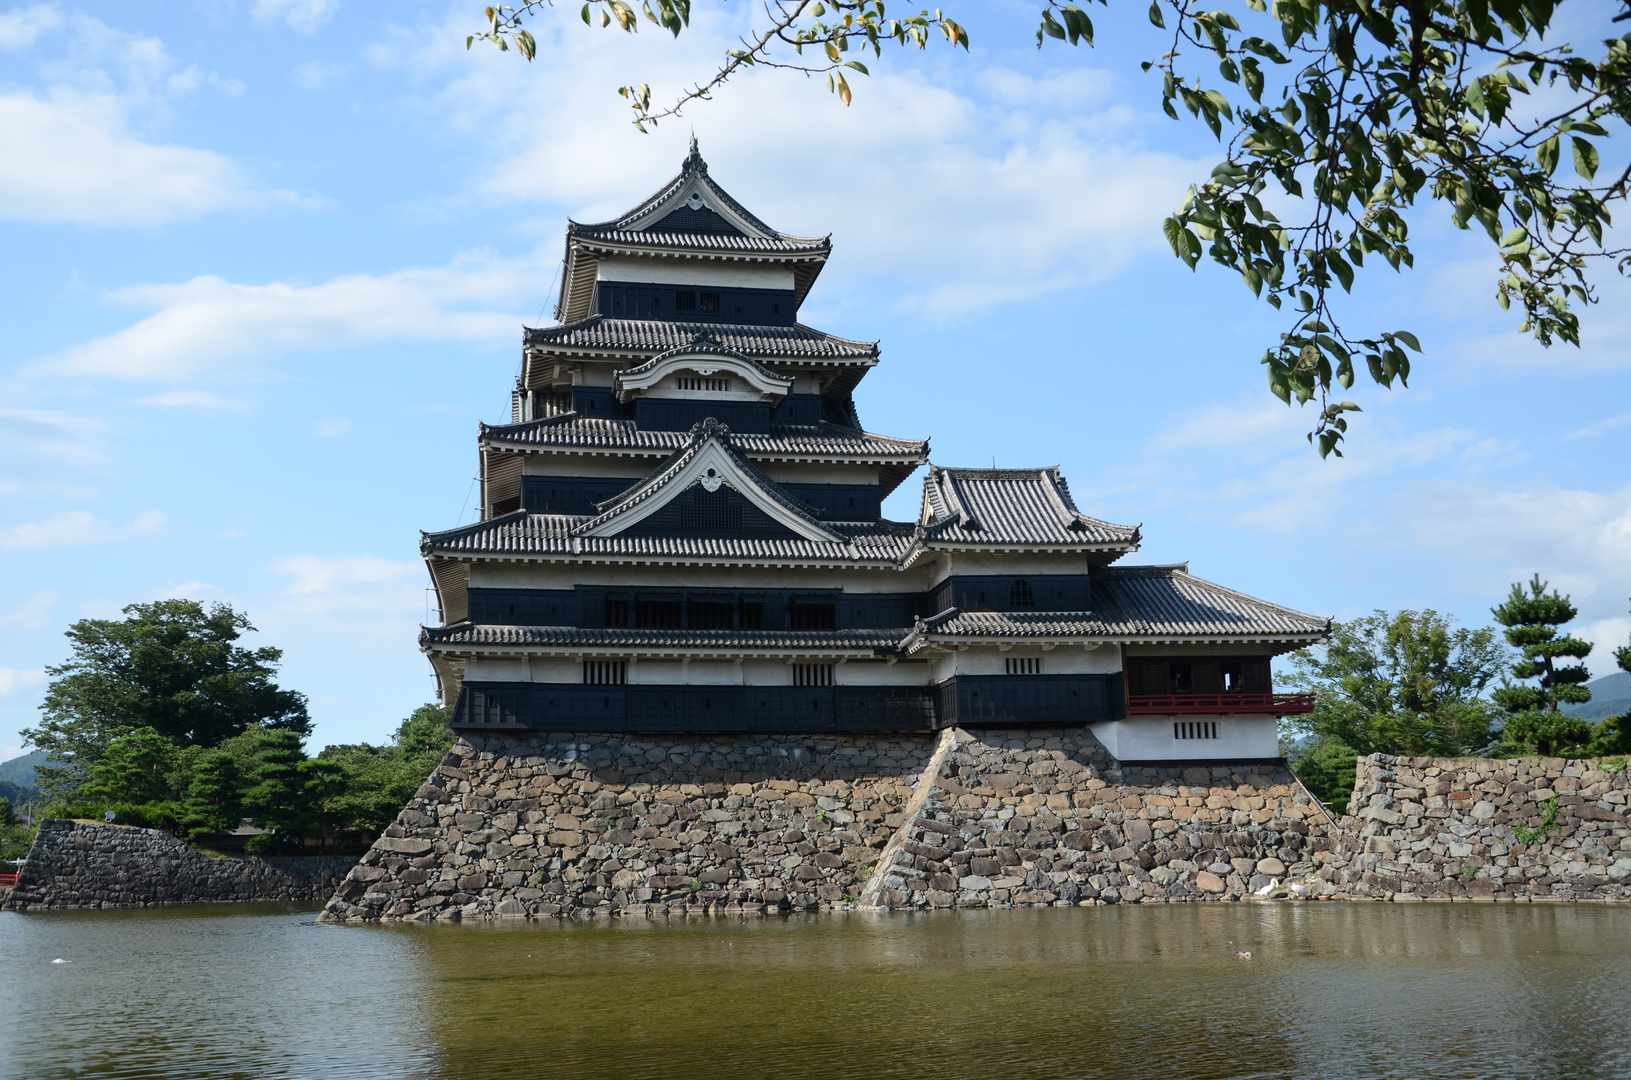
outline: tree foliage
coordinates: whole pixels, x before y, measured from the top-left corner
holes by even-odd
[[[123,620],[82,619],[67,630],[73,654],[66,663],[46,669],[52,679],[42,706],[42,722],[23,733],[26,741],[53,754],[53,763],[39,770],[40,788],[52,797],[62,796],[88,777],[88,766],[101,759],[111,741],[139,730],[149,730],[177,745],[213,746],[252,727],[283,728],[303,737],[311,729],[304,695],[277,687],[274,678],[282,651],[275,648],[246,649],[234,643],[253,628],[247,616],[226,605],[205,606],[190,600],[174,599],[126,606]]]
[[[1503,728],[1505,753],[1536,752],[1544,756],[1584,748],[1592,738],[1593,726],[1584,720],[1561,713],[1560,703],[1586,703],[1592,694],[1584,685],[1590,675],[1584,664],[1558,664],[1561,659],[1585,659],[1595,646],[1568,635],[1559,636],[1559,628],[1575,620],[1577,611],[1568,598],[1553,590],[1536,574],[1526,587],[1515,582],[1506,601],[1491,610],[1497,620],[1504,627],[1506,640],[1521,652],[1523,658],[1510,665],[1511,675],[1520,682],[1503,684],[1494,694],[1495,701],[1509,714]]]
[[[1360,754],[1457,756],[1487,747],[1497,713],[1483,696],[1504,668],[1508,655],[1492,628],[1453,627],[1448,619],[1430,610],[1389,613],[1380,611],[1355,620],[1333,623],[1331,637],[1323,656],[1307,649],[1294,654],[1288,684],[1317,694],[1314,713],[1287,721],[1297,735],[1334,738]]]
[[[1237,273],[1254,294],[1290,317],[1263,357],[1270,390],[1285,403],[1317,401],[1321,411],[1310,436],[1323,456],[1339,451],[1355,402],[1332,399],[1364,374],[1383,387],[1407,383],[1417,339],[1405,330],[1346,329],[1334,304],[1369,259],[1398,271],[1415,264],[1407,217],[1420,199],[1445,204],[1456,227],[1484,231],[1501,263],[1494,294],[1503,309],[1518,305],[1523,329],[1545,345],[1580,342],[1577,305],[1595,302],[1591,268],[1604,262],[1631,271],[1631,250],[1611,242],[1611,206],[1626,199],[1631,166],[1599,178],[1604,142],[1631,121],[1631,35],[1616,36],[1606,21],[1579,43],[1546,39],[1563,5],[1551,0],[1246,0],[1236,11],[1208,10],[1195,0],[1152,0],[1147,16],[1161,36],[1161,52],[1143,67],[1159,74],[1164,112],[1198,118],[1225,147],[1223,158],[1162,225],[1175,254],[1194,270],[1203,255]],[[854,55],[881,56],[885,43],[924,48],[935,36],[968,49],[968,30],[940,9],[890,18],[881,0],[773,0],[759,25],[728,51],[711,75],[656,106],[648,83],[620,87],[642,132],[713,94],[744,68],[763,65],[821,77],[846,106],[853,98],[845,72],[870,73]],[[485,27],[472,36],[534,60],[538,45],[523,23],[551,6],[542,0],[485,9]],[[1073,3],[1045,0],[1036,42],[1095,43],[1088,11]],[[580,9],[583,22],[635,32],[642,19],[626,0],[591,0]],[[677,36],[690,23],[690,0],[642,0],[643,18]],[[1283,220],[1272,206],[1295,207],[1295,220]]]

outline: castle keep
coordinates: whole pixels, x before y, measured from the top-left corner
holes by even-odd
[[[694,144],[677,177],[626,215],[598,225],[569,224],[556,326],[528,330],[508,424],[480,427],[481,520],[421,540],[442,618],[420,636],[461,739],[332,898],[323,921],[798,909],[840,904],[909,908],[1235,898],[1331,847],[1329,822],[1278,760],[1277,718],[1313,702],[1272,690],[1270,657],[1321,640],[1329,622],[1205,582],[1182,565],[1126,565],[1140,531],[1082,513],[1058,468],[966,469],[930,464],[928,442],[867,432],[855,396],[880,349],[804,326],[797,314],[831,252],[831,241],[774,231],[714,183]],[[922,468],[922,507],[913,522],[885,520],[882,501]]]
[[[459,731],[675,734],[926,733],[952,727],[1084,727],[1119,761],[1230,761],[1277,758],[1276,717],[1309,703],[1271,690],[1269,657],[1319,640],[1328,623],[1191,577],[1186,566],[1119,565],[1139,547],[1139,530],[1083,514],[1058,468],[968,469],[928,465],[916,522],[883,519],[881,501],[929,461],[928,441],[875,435],[863,428],[854,393],[879,358],[878,343],[842,339],[800,324],[797,313],[831,252],[831,240],[775,232],[717,185],[694,145],[679,175],[634,210],[601,225],[569,223],[556,326],[528,330],[509,424],[480,427],[481,521],[422,538],[443,621],[421,637]]]

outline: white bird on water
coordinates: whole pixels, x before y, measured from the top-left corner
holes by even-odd
[[[51,961],[52,964],[67,964],[73,962],[66,959],[60,958],[56,958]]]
[[[1263,896],[1270,896],[1279,885],[1277,878],[1271,878],[1270,882],[1258,890],[1256,895]]]

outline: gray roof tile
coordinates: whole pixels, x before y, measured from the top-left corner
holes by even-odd
[[[576,321],[549,327],[525,328],[524,339],[527,346],[596,350],[616,353],[647,352],[655,354],[686,345],[700,335],[707,334],[716,344],[761,362],[842,363],[874,364],[879,354],[878,344],[841,338],[800,324],[789,326],[755,326],[611,318],[597,313]]]
[[[922,461],[928,450],[928,441],[900,439],[872,434],[824,422],[814,425],[774,425],[770,434],[737,433],[731,437],[738,450],[751,458],[804,454],[814,460],[839,459]],[[481,425],[480,436],[485,441],[545,447],[570,447],[643,450],[667,453],[683,448],[689,442],[689,432],[638,430],[633,421],[593,418],[570,412],[542,419],[507,425]]]
[[[1330,630],[1330,620],[1264,601],[1190,575],[1186,565],[1112,567],[1093,573],[1094,613],[1104,622],[1106,633],[1118,636],[1284,636],[1322,637]]]
[[[933,466],[925,481],[923,523],[927,542],[993,546],[1057,545],[1135,547],[1139,539],[1138,528],[1116,525],[1083,515],[1077,510],[1058,468],[1018,469],[962,469]]]

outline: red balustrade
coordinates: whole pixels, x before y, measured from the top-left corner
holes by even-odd
[[[1175,715],[1265,713],[1276,715],[1306,714],[1314,711],[1314,694],[1225,692],[1154,695],[1129,695],[1127,715]]]

